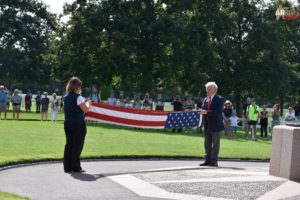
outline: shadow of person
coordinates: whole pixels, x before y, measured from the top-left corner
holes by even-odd
[[[77,179],[81,181],[92,182],[90,181],[95,181],[99,178],[100,178],[102,177],[98,175],[94,175],[85,173],[71,173],[71,176],[75,179]]]

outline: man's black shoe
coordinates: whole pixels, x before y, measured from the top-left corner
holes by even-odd
[[[79,170],[74,170],[71,172],[78,173],[82,173],[87,172],[85,170],[81,169]]]
[[[217,167],[218,167],[218,163],[209,163],[208,166]]]
[[[201,166],[208,166],[212,163],[206,162],[203,163],[198,165]]]

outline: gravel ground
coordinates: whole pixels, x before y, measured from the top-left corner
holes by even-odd
[[[247,176],[238,174],[237,175],[233,174],[226,174],[216,173],[210,172],[212,173],[200,171],[199,172],[191,171],[185,170],[187,171],[178,171],[158,172],[144,173],[138,174],[134,174],[134,176],[143,180],[147,182],[166,181],[175,180],[186,180],[191,179],[210,178],[215,178],[230,177],[243,176]]]
[[[210,197],[225,198],[241,200],[253,200],[261,196],[265,193],[269,191],[274,189],[284,183],[284,181],[268,181],[264,182],[222,182],[198,183],[200,182],[194,183],[167,183],[169,184],[164,183],[154,184],[157,186],[166,190],[170,192],[177,193],[183,193],[188,194],[201,195]]]
[[[300,195],[291,197],[287,198],[281,199],[279,200],[300,200]]]

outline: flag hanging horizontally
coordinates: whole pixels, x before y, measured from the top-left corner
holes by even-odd
[[[86,120],[95,121],[112,124],[123,126],[141,128],[153,129],[176,128],[190,128],[197,127],[201,122],[201,116],[198,111],[190,111],[170,112],[158,111],[146,110],[142,110],[130,108],[120,107],[103,104],[92,103],[90,106],[89,111],[86,115]]]

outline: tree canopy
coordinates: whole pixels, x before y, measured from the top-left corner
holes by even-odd
[[[5,83],[12,86],[18,86],[22,87],[22,85],[45,84],[50,81],[51,67],[49,64],[44,62],[43,56],[48,50],[52,33],[56,30],[56,23],[55,16],[48,12],[47,8],[45,5],[34,0],[1,0],[0,5],[0,63],[1,69],[0,78],[1,82]]]
[[[241,99],[244,95],[249,95],[267,98],[294,96],[299,96],[299,90],[297,86],[299,79],[300,20],[292,21],[276,20],[275,13],[279,5],[291,7],[297,11],[298,7],[292,5],[287,1],[271,1],[267,4],[262,0],[251,0],[247,1],[233,0],[180,0],[78,0],[64,7],[64,15],[71,16],[68,22],[57,25],[54,16],[48,12],[46,6],[34,0],[16,1],[3,0],[0,4],[1,33],[0,50],[1,78],[9,83],[18,82],[23,83],[33,80],[47,84],[56,81],[64,83],[72,76],[79,76],[87,86],[95,85],[139,93],[149,92],[153,93],[158,92],[169,94],[179,93],[197,95],[202,92],[203,97],[205,81],[216,81],[220,88],[220,93],[232,98],[240,105]]]

